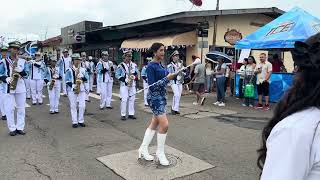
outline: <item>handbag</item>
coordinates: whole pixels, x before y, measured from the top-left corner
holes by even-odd
[[[249,98],[253,98],[255,95],[255,90],[254,86],[252,82],[254,76],[252,76],[248,84],[245,85],[244,90],[244,97]]]

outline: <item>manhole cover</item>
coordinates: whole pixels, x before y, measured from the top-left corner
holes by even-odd
[[[163,166],[158,163],[157,163],[154,161],[147,161],[143,159],[138,159],[138,161],[139,165],[140,165],[146,168],[164,169],[171,168],[176,166],[180,163],[182,163],[181,157],[180,159],[179,157],[172,154],[166,154],[166,156],[168,160],[170,165],[168,166]],[[156,155],[154,154],[150,154],[155,157]]]

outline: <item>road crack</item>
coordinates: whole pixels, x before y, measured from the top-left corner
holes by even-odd
[[[25,162],[23,163],[34,168],[38,173],[39,174],[46,177],[50,180],[52,180],[51,176],[46,174],[41,171],[41,170],[37,165],[29,163],[26,159],[21,159]]]

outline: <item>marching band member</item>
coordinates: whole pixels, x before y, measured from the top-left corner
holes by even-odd
[[[112,61],[109,60],[109,56],[108,51],[103,51],[102,54],[102,60],[101,58],[97,65],[97,72],[98,80],[100,87],[100,98],[101,96],[100,103],[100,108],[101,110],[105,108],[105,107],[108,109],[112,109],[111,102],[112,97],[113,79],[113,75],[115,71],[115,68]]]
[[[36,105],[38,102],[41,106],[43,103],[43,97],[42,99],[43,91],[42,93],[43,89],[44,77],[45,65],[42,58],[41,57],[41,53],[39,52],[38,51],[35,55],[36,60],[31,60],[30,82],[31,89],[32,105]]]
[[[63,74],[57,65],[57,59],[56,57],[52,57],[51,60],[50,67],[47,67],[44,80],[47,85],[48,92],[50,105],[50,114],[60,113],[59,112],[59,103],[61,86],[61,82]]]
[[[97,85],[96,86],[96,92],[99,96],[100,94],[100,82],[98,80],[98,75],[97,68],[95,68],[96,80]],[[100,57],[98,62],[102,61],[102,60]]]
[[[25,67],[25,60],[18,57],[18,53],[21,46],[21,42],[16,41],[9,43],[10,57],[7,57],[1,69],[0,67],[0,77],[1,81],[5,84],[2,92],[6,94],[4,99],[5,103],[5,108],[7,119],[7,124],[10,132],[10,136],[14,136],[18,134],[23,135],[25,134],[24,130],[25,122],[25,113],[26,93],[26,89],[25,84],[22,78],[24,76],[26,76]],[[16,117],[17,119],[15,124],[15,115],[14,110],[18,110],[17,111]]]
[[[0,79],[0,100],[1,98],[0,103],[0,111],[2,116],[1,119],[3,120],[7,120],[7,119],[5,112],[5,104],[3,99],[5,98],[5,93],[3,91],[5,84],[5,82],[2,82]],[[8,48],[4,46],[0,48],[1,52],[0,67],[4,69],[5,63],[5,59],[7,58],[8,54]]]
[[[123,56],[124,60],[124,62],[120,63],[116,71],[116,78],[120,80],[120,87],[121,107],[121,120],[125,121],[126,119],[127,107],[128,100],[129,101],[128,110],[129,115],[128,116],[129,119],[136,119],[135,115],[134,117],[135,112],[134,107],[135,100],[136,86],[136,82],[138,79],[138,69],[136,64],[131,61],[132,59],[132,52],[130,51],[125,51]]]
[[[93,61],[93,57],[91,56],[89,56],[89,67],[88,71],[89,79],[89,88],[90,92],[93,92],[93,88],[94,78],[95,65]]]
[[[173,93],[174,93],[172,102],[172,106],[171,111],[172,115],[175,115],[180,114],[179,109],[181,96],[183,88],[183,78],[182,74],[179,74],[176,78],[170,81],[170,83]],[[171,62],[167,67],[169,73],[176,73],[183,67],[182,63],[179,62],[179,53],[176,49],[169,57],[171,61]],[[183,73],[182,71],[181,73]]]
[[[32,58],[30,55],[26,60],[26,65],[25,63],[26,68],[26,72],[27,74],[24,78],[24,80],[26,88],[26,95],[27,99],[31,99],[31,92],[30,79],[31,75],[30,77],[31,69],[31,62]]]
[[[146,60],[145,64],[142,69],[141,73],[141,77],[143,80],[144,96],[144,104],[146,107],[149,106],[147,100],[148,88],[147,90],[148,85],[147,80],[147,75],[146,71],[148,63],[148,62],[152,60],[152,58],[148,58],[150,57],[146,58],[147,62]]]
[[[150,48],[153,54],[153,59],[148,65],[147,70],[148,84],[150,85],[156,83],[154,86],[150,86],[148,94],[148,102],[151,109],[153,113],[153,116],[150,124],[146,131],[144,136],[143,141],[139,149],[139,157],[149,161],[155,160],[153,156],[149,154],[148,149],[149,145],[152,140],[154,135],[157,130],[157,142],[156,161],[161,165],[166,166],[171,165],[167,159],[164,151],[166,138],[168,129],[168,120],[166,114],[166,103],[167,105],[166,96],[166,88],[169,81],[174,79],[176,75],[174,74],[169,74],[167,70],[162,66],[160,62],[164,59],[164,45],[160,43],[154,43]]]
[[[58,65],[60,68],[60,70],[63,74],[62,87],[62,91],[65,96],[66,94],[66,85],[65,78],[66,70],[71,67],[72,61],[70,56],[69,58],[68,49],[64,49],[63,51],[63,55],[60,60],[59,59]]]
[[[82,52],[81,55],[82,60],[81,67],[86,69],[87,74],[89,74],[90,68],[90,64],[87,58],[86,52]],[[88,79],[85,83],[84,86],[85,84],[85,89],[89,90],[89,77]],[[90,102],[89,95],[89,91],[86,92],[86,96],[85,100],[88,102]]]
[[[85,127],[84,121],[85,103],[86,90],[84,85],[85,83],[88,79],[88,75],[86,71],[86,69],[81,67],[81,59],[80,54],[77,53],[72,55],[73,64],[72,68],[68,68],[65,75],[65,81],[66,79],[68,97],[70,102],[70,106],[73,128],[77,128],[78,126]],[[77,100],[79,103],[79,112],[77,112]]]

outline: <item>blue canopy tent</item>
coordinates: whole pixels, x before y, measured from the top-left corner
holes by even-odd
[[[235,48],[240,49],[289,49],[293,48],[296,41],[304,41],[311,36],[316,34],[316,33],[320,32],[320,20],[302,9],[297,7],[296,7],[285,13],[276,19],[262,27],[256,31],[236,43]],[[270,79],[271,80],[270,89],[270,101],[276,102],[279,101],[282,96],[285,92],[292,84],[293,78],[293,74],[285,73],[273,73]],[[239,86],[239,75],[236,79],[236,86]],[[237,95],[239,93],[238,88],[236,90]]]
[[[297,7],[296,7],[291,10],[287,12],[271,22],[262,27],[253,33],[249,35],[243,39],[237,42],[235,46],[236,49],[262,49],[283,48],[287,49],[289,48],[293,48],[295,41],[305,41],[309,37],[319,32],[320,32],[320,20],[302,9]]]

